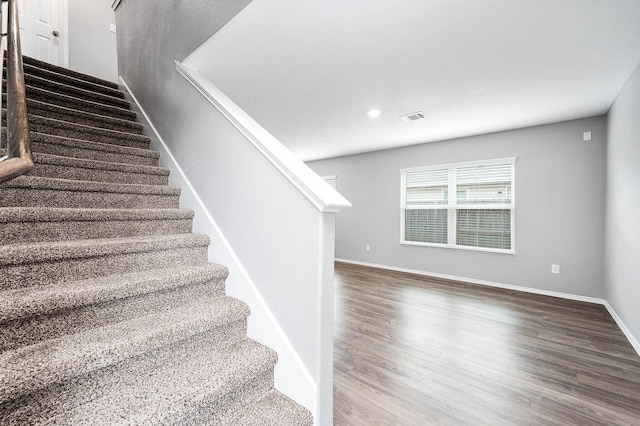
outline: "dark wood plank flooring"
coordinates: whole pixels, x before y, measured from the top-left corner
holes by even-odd
[[[341,263],[336,263],[335,281],[334,425],[640,425],[640,359],[621,331],[603,306]]]

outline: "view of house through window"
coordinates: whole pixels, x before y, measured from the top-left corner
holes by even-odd
[[[452,164],[405,169],[401,169],[402,195],[402,227],[401,244],[431,245],[472,248],[484,250],[514,252],[514,180],[515,158],[507,158],[477,162]]]

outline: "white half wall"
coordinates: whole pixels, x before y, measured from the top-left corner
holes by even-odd
[[[279,359],[275,373],[275,387],[309,409],[319,425],[332,424],[333,257],[334,253],[335,212],[322,212],[293,186],[219,114],[184,80],[180,112],[173,132],[166,139],[161,136],[123,80],[123,84],[151,132],[147,131],[153,140],[151,148],[161,152],[161,166],[171,168],[170,185],[182,187],[181,206],[195,210],[194,232],[208,234],[212,240],[209,250],[209,261],[226,265],[231,271],[226,283],[226,293],[247,303],[251,309],[248,326],[248,336],[277,351]],[[195,145],[169,143],[188,133],[193,139],[201,142]]]

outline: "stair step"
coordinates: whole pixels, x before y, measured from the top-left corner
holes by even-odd
[[[168,185],[169,170],[161,167],[124,164],[72,158],[38,153],[34,153],[34,159],[35,165],[29,174],[33,176],[48,177],[52,178],[116,183],[121,182],[132,182],[137,184],[156,185]]]
[[[55,179],[24,175],[10,181],[0,184],[0,207],[48,207],[101,208],[113,209],[178,208],[181,188],[158,185],[123,184]]]
[[[0,324],[34,316],[52,315],[58,311],[106,303],[174,288],[197,282],[202,282],[214,280],[223,283],[228,275],[228,269],[221,265],[207,263],[203,265],[181,266],[109,276],[89,280],[58,283],[36,288],[25,288],[0,291]],[[224,296],[222,291],[218,296]]]
[[[143,134],[143,125],[135,121],[125,120],[104,115],[96,114],[52,104],[28,98],[27,103],[28,113],[31,114],[63,121],[111,130],[139,134]],[[3,105],[6,109],[6,94],[2,96]]]
[[[171,345],[203,333],[215,333],[215,329],[220,328],[224,334],[227,324],[242,323],[248,314],[248,309],[244,303],[226,296],[209,298],[177,308],[168,310],[160,310],[152,314],[115,323],[8,351],[0,354],[0,404],[55,384],[73,379],[147,353],[165,346]],[[224,336],[220,335],[220,340],[224,342]]]
[[[192,229],[193,211],[184,209],[84,209],[62,208],[22,207],[0,207],[0,245],[9,244],[17,242],[24,243],[84,239],[133,237],[138,236],[182,234],[190,233]]]
[[[90,101],[58,93],[27,85],[26,90],[27,99],[32,99],[47,103],[97,114],[110,116],[126,120],[135,121],[136,113],[128,109],[108,105]],[[3,80],[3,89],[6,94],[6,81]]]
[[[25,75],[25,84],[33,87],[37,87],[55,93],[59,93],[94,102],[126,109],[130,108],[130,102],[124,99],[124,94],[118,90],[113,89],[109,95],[105,94],[83,89],[31,75]]]
[[[178,234],[107,239],[93,239],[15,244],[0,246],[0,289],[20,288],[45,285],[61,281],[70,281],[92,279],[104,276],[169,267],[176,264],[187,265],[196,265],[206,263],[209,239],[206,235],[192,234]]]
[[[41,68],[30,64],[24,63],[23,66],[25,75],[33,76],[45,79],[51,81],[68,85],[99,93],[110,95],[116,92],[121,92],[117,86],[99,84],[87,80],[81,79],[68,75]],[[6,68],[6,59],[3,64],[3,67]],[[112,95],[118,97],[123,97],[120,95]]]
[[[23,56],[23,64],[29,65],[53,72],[100,85],[116,89],[118,88],[118,84],[113,82],[71,70],[67,68],[55,65],[33,58],[27,56]]]
[[[42,133],[71,138],[86,140],[123,146],[127,146],[144,149],[149,148],[150,142],[150,138],[146,136],[137,134],[122,132],[83,125],[65,121],[29,114],[28,117],[30,130],[34,132]],[[6,109],[2,108],[2,121],[4,127],[6,124]]]
[[[65,282],[42,286],[0,291],[0,353],[20,347],[55,338],[154,313],[159,310],[172,309],[199,300],[224,296],[224,284],[228,271],[224,266],[214,264],[192,265],[183,265],[155,270],[113,275],[89,280]]]
[[[269,391],[260,399],[244,407],[229,418],[223,420],[220,424],[232,426],[254,425],[269,426],[289,425],[304,426],[313,426],[313,417],[311,413],[303,407],[276,390]]]
[[[59,93],[64,93],[84,99],[94,99],[98,102],[106,104],[120,106],[123,108],[129,108],[128,101],[121,102],[124,100],[124,93],[118,89],[90,83],[85,81],[78,84],[79,80],[67,76],[67,78],[49,78],[55,76],[51,74],[44,76],[38,75],[38,73],[31,73],[25,72],[24,77],[25,84]]]
[[[30,173],[0,185],[0,424],[130,424],[313,425],[312,414],[274,389],[273,378],[277,354],[246,337],[248,306],[224,294],[228,268],[208,263],[209,237],[191,233],[194,212],[179,208],[180,188],[168,187],[169,170],[159,167],[159,152],[149,151],[150,141],[118,85],[24,56],[27,99],[35,167]],[[6,129],[1,130],[0,157],[6,152]]]
[[[128,147],[117,145],[100,143],[35,132],[31,132],[32,146],[33,153],[41,153],[83,159],[108,162],[152,166],[157,166],[159,161],[160,152],[139,148]],[[2,128],[2,146],[6,147],[6,129]]]
[[[247,400],[255,399],[273,388],[273,369],[277,358],[274,352],[248,339],[224,346],[216,346],[205,336],[199,339],[186,340],[166,350],[161,349],[109,368],[105,368],[67,382],[53,385],[48,388],[7,404],[6,421],[10,424],[20,424],[23,418],[37,424],[46,422],[50,424],[165,424],[220,424],[218,418],[234,411],[240,410]],[[196,421],[182,420],[195,417]]]

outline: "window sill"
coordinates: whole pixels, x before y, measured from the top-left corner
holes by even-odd
[[[427,243],[405,241],[400,242],[401,245],[415,246],[450,249],[469,251],[500,254],[514,255],[516,254],[515,250],[508,250],[478,247],[463,246],[443,244]]]

